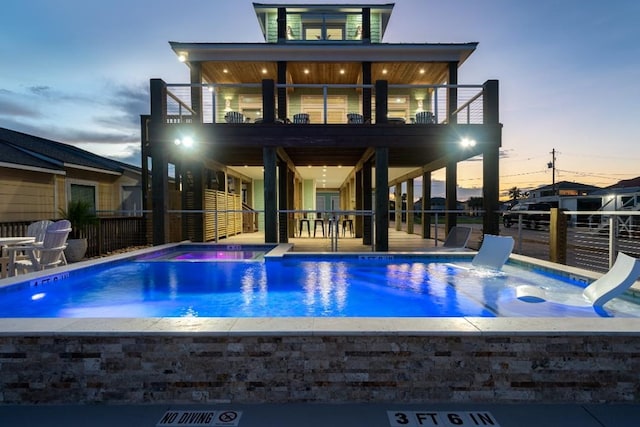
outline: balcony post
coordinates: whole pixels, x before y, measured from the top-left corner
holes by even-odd
[[[457,87],[448,87],[447,92],[447,120],[449,124],[457,123],[457,118],[454,122],[454,113],[458,107],[458,91]],[[458,85],[458,62],[449,62],[448,67],[448,85]]]
[[[387,118],[388,112],[388,82],[385,80],[378,80],[375,82],[376,96],[375,94],[376,104],[376,124],[382,124],[388,122]]]
[[[362,91],[362,100],[363,104],[362,107],[362,111],[365,123],[370,123],[372,118],[372,91],[370,87],[364,87]],[[363,85],[372,85],[371,62],[363,62],[361,66],[362,66],[362,79]]]
[[[485,124],[499,124],[499,84],[498,80],[489,80],[484,84],[483,93],[483,115],[484,113],[483,122]]]
[[[201,123],[202,121],[203,102],[202,95],[202,67],[201,62],[190,62],[191,97],[191,108],[195,111],[196,117],[193,117],[193,123]]]
[[[263,118],[263,123],[274,123],[275,119],[275,90],[274,81],[271,79],[263,79],[262,82],[262,96]]]
[[[277,118],[284,120],[287,118],[287,105],[288,107],[287,91],[286,87],[279,87],[277,91],[278,102],[277,105],[278,105]],[[285,85],[287,82],[286,78],[287,74],[287,63],[284,61],[279,61],[277,64],[277,83],[280,85]],[[270,99],[274,99],[273,97]]]

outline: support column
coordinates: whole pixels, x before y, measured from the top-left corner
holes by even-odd
[[[395,207],[394,211],[395,231],[402,231],[402,216],[403,212],[402,205],[402,195],[401,184],[396,184],[394,189],[395,195]],[[377,191],[377,186],[376,189]]]
[[[264,171],[264,193],[265,243],[278,243],[277,196],[277,181],[276,158],[276,147],[263,147]]]
[[[424,213],[431,210],[431,172],[423,172],[422,179],[422,211],[421,215],[422,223],[422,238],[431,238],[431,225],[432,217],[431,213]]]
[[[389,207],[388,174],[389,152],[388,147],[376,147],[375,160],[376,164],[375,173],[376,188],[375,193],[375,247],[376,251],[383,251],[385,252],[389,250]]]
[[[280,161],[278,164],[278,206],[280,211],[285,211],[288,209],[288,166],[286,162]],[[279,220],[278,226],[279,228],[279,242],[284,243],[288,243],[288,227],[289,229],[288,214],[285,212],[281,212],[278,214]]]
[[[492,143],[487,145],[483,151],[483,208],[485,212],[483,219],[483,234],[499,235],[499,223],[500,219],[499,208],[499,147],[498,143]]]
[[[149,127],[149,152],[152,162],[151,201],[153,234],[152,245],[161,245],[169,242],[170,231],[168,213],[169,204],[168,195],[168,151],[163,133],[164,120],[166,113],[166,85],[161,79],[151,79],[150,83],[151,105],[151,111]]]
[[[483,118],[485,126],[491,125],[495,125],[497,130],[483,151],[483,208],[485,212],[483,219],[483,232],[487,234],[499,234],[499,225],[500,221],[499,206],[499,149],[501,145],[501,131],[499,121],[499,88],[497,80],[488,80],[485,84],[483,92],[483,106],[484,116]]]
[[[406,229],[407,234],[414,234],[414,214],[413,210],[414,188],[414,182],[413,178],[407,179],[407,194],[406,198],[407,202],[406,218],[407,230]]]
[[[363,202],[364,198],[363,193],[363,173],[361,169],[355,172],[355,210],[359,211],[363,210]],[[364,223],[362,215],[356,215],[355,220],[355,234],[356,238],[363,238],[363,229]]]
[[[457,161],[449,159],[446,168],[446,189],[445,206],[447,211],[453,211],[457,210]],[[448,234],[452,227],[457,226],[457,213],[451,212],[447,212],[445,215],[445,232]]]
[[[362,171],[362,209],[366,211],[372,211],[372,160],[370,159],[364,163]],[[367,214],[363,216],[363,245],[372,245],[372,227],[373,225],[371,216]],[[387,184],[385,182],[385,189]]]

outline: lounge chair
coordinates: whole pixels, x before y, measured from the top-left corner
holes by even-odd
[[[16,270],[23,272],[38,271],[58,266],[63,264],[63,252],[66,246],[67,238],[71,229],[71,223],[67,220],[60,220],[50,225],[46,230],[43,242],[26,245],[8,247],[8,251],[22,252],[26,254],[26,259],[20,259],[10,263],[8,272],[10,276],[15,275]]]
[[[482,244],[478,252],[474,257],[472,261],[472,266],[476,267],[500,270],[507,261],[514,247],[514,239],[509,236],[500,236],[485,234],[483,238]]]
[[[640,276],[640,260],[619,251],[615,262],[611,269],[601,277],[593,282],[584,289],[582,293],[583,297],[595,307],[601,307],[606,303],[624,292],[635,283]],[[521,285],[516,288],[516,297],[521,300],[527,302],[540,302],[547,301],[549,298],[544,289],[535,286],[527,285]]]
[[[466,250],[466,246],[471,236],[472,228],[465,226],[453,226],[449,232],[442,246],[430,248],[426,251],[457,251]]]

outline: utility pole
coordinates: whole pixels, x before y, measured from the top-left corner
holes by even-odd
[[[552,168],[552,192],[555,197],[557,194],[555,181],[555,177],[556,167],[555,169],[556,154],[555,147],[550,154],[552,154],[552,161],[547,164],[548,168]]]

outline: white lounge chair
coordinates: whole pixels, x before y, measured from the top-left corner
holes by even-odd
[[[474,257],[472,261],[472,266],[476,267],[500,270],[507,261],[514,247],[514,239],[509,236],[500,236],[485,234],[483,238],[482,244],[478,252]]]
[[[462,251],[467,249],[466,246],[471,236],[472,228],[467,226],[453,226],[447,235],[443,245],[427,249],[428,252],[437,251]]]
[[[583,297],[595,307],[600,307],[612,299],[620,295],[633,285],[640,276],[640,260],[619,251],[615,262],[611,269],[601,277],[593,282],[584,289],[582,293]],[[521,285],[516,288],[516,297],[521,300],[527,302],[542,302],[550,299],[545,290],[541,288],[529,285]]]
[[[11,276],[15,275],[16,270],[23,272],[38,271],[57,266],[63,264],[63,252],[66,246],[67,238],[71,229],[71,223],[67,220],[60,220],[50,225],[46,230],[43,242],[26,245],[8,247],[8,251],[22,252],[26,254],[26,259],[21,259],[13,261],[15,254],[10,261],[8,274]]]

